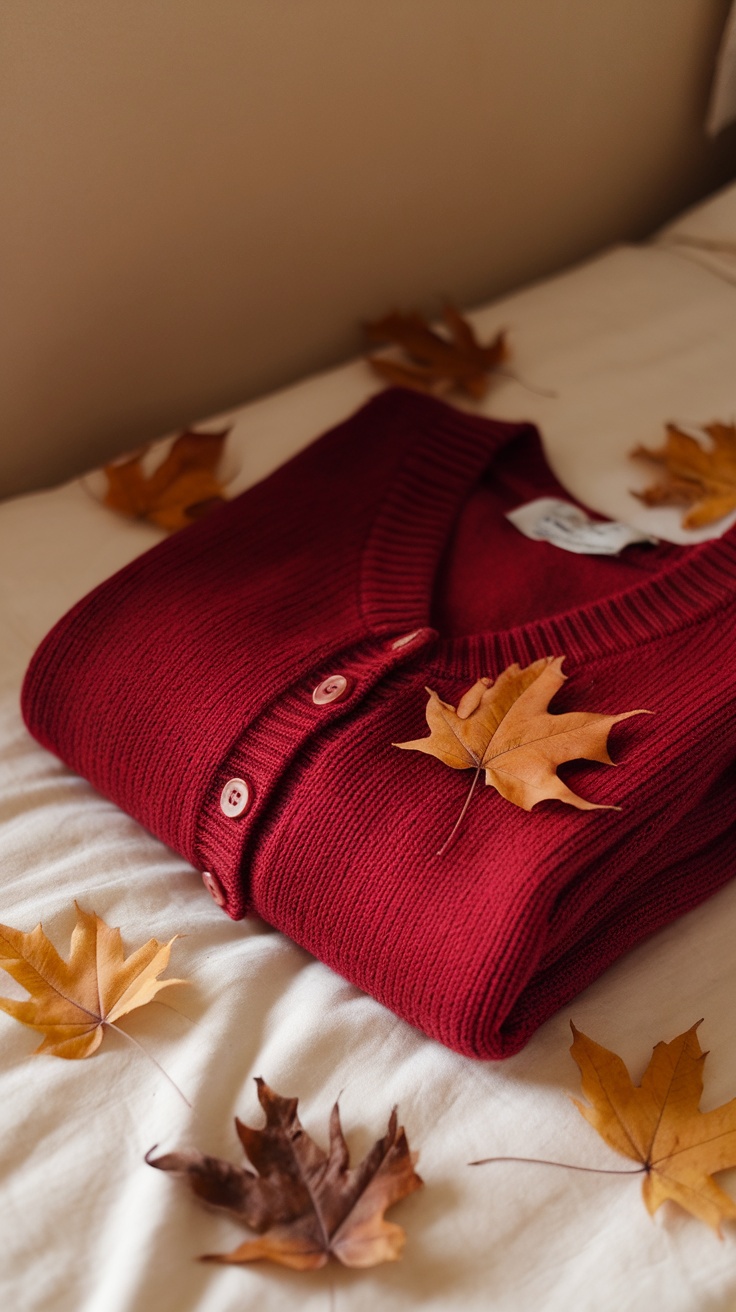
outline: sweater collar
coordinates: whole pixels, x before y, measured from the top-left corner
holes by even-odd
[[[429,627],[438,565],[463,502],[504,445],[532,427],[475,417],[434,399],[399,391],[408,419],[420,434],[409,447],[395,479],[380,506],[363,554],[361,587],[363,612],[370,627],[381,635]],[[733,601],[736,594],[736,527],[721,537],[678,550],[659,571],[617,593],[576,608],[510,629],[452,638],[437,634],[436,662],[447,675],[475,677],[479,669],[490,673],[516,661],[526,664],[541,656],[562,654],[577,662],[635,647],[692,624]]]

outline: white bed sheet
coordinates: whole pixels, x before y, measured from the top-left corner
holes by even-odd
[[[736,284],[736,187],[730,184],[704,202],[695,206],[664,227],[658,235],[657,242],[669,246],[680,254],[697,262]],[[736,33],[736,6],[731,19],[735,37]]]
[[[158,539],[158,530],[118,518],[95,501],[95,477],[0,505],[0,829],[3,873],[0,920],[29,931],[40,919],[60,950],[67,949],[75,899],[121,928],[127,946],[180,933],[169,972],[192,980],[164,997],[174,1011],[155,1004],[129,1018],[124,1028],[163,1065],[193,1104],[190,1111],[135,1045],[110,1032],[97,1056],[81,1064],[32,1054],[33,1033],[0,1014],[3,1211],[2,1305],[17,1312],[213,1312],[419,1308],[546,1312],[572,1307],[607,1312],[726,1312],[736,1306],[736,1230],[729,1226],[724,1240],[668,1204],[650,1221],[640,1199],[641,1178],[581,1173],[513,1163],[471,1169],[465,1164],[478,1156],[519,1154],[596,1166],[621,1166],[569,1102],[580,1086],[569,1052],[569,1020],[622,1055],[638,1077],[655,1042],[673,1037],[700,1017],[707,1059],[705,1109],[736,1095],[734,1024],[736,883],[630,954],[538,1032],[521,1054],[500,1064],[471,1062],[423,1037],[261,922],[232,923],[215,907],[194,871],[30,739],[17,711],[20,682],[32,650],[52,622],[89,588]],[[615,249],[587,265],[479,311],[474,319],[482,334],[508,327],[518,373],[557,396],[539,396],[511,380],[502,380],[480,408],[495,417],[536,419],[560,479],[590,506],[679,540],[675,511],[645,512],[629,493],[648,479],[625,455],[632,445],[659,440],[665,418],[699,422],[736,413],[736,286],[667,246]],[[389,1214],[408,1232],[402,1260],[364,1272],[331,1268],[302,1276],[263,1265],[229,1269],[197,1264],[196,1255],[231,1248],[243,1234],[226,1216],[206,1210],[182,1184],[144,1165],[145,1150],[192,1147],[240,1161],[232,1117],[260,1124],[253,1077],[259,1075],[284,1094],[298,1095],[305,1127],[324,1143],[330,1107],[338,1094],[348,1138],[356,1154],[382,1131],[396,1102],[427,1186]],[[234,412],[228,455],[231,492],[246,488],[364,400],[377,386],[363,362],[353,362]],[[721,1180],[736,1192],[736,1171]]]

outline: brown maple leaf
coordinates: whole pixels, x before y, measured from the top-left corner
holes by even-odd
[[[223,500],[222,487],[215,474],[229,430],[215,433],[185,431],[177,438],[164,459],[151,475],[145,476],[140,462],[148,447],[124,461],[103,467],[109,483],[103,503],[129,518],[148,520],[172,533],[202,517]]]
[[[481,678],[461,697],[456,710],[430,689],[426,713],[430,737],[392,745],[429,754],[456,770],[475,769],[475,775],[468,798],[452,834],[462,819],[481,770],[485,772],[486,784],[495,788],[506,800],[527,811],[543,800],[559,800],[580,809],[615,809],[581,799],[555,773],[561,763],[582,758],[613,765],[607,747],[608,733],[614,724],[646,711],[636,710],[610,715],[582,711],[550,714],[547,708],[552,697],[567,680],[561,669],[564,656],[542,658],[526,667],[511,665],[494,680]]]
[[[165,945],[151,939],[125,959],[119,928],[111,928],[93,912],[86,912],[75,903],[77,916],[68,963],[59,954],[39,924],[30,934],[0,924],[0,966],[30,993],[28,1001],[0,998],[0,1009],[45,1036],[37,1051],[69,1059],[87,1058],[100,1046],[105,1026],[114,1026],[123,1016],[151,1001],[160,990],[186,981],[176,979],[158,980],[158,976],[167,966],[173,939]]]
[[[570,1049],[582,1075],[582,1090],[590,1105],[573,1100],[581,1113],[611,1147],[623,1155],[641,1163],[645,1172],[643,1198],[650,1215],[668,1198],[718,1231],[722,1219],[736,1219],[736,1202],[713,1181],[713,1174],[736,1165],[736,1098],[714,1110],[704,1113],[699,1110],[705,1057],[696,1034],[699,1022],[670,1042],[656,1044],[640,1085],[635,1086],[622,1059],[573,1028],[574,1041]]]
[[[642,492],[634,494],[648,506],[677,505],[692,507],[683,517],[683,527],[693,529],[715,523],[736,509],[736,426],[714,422],[703,427],[704,440],[700,441],[674,424],[666,424],[666,442],[659,450],[640,446],[630,453],[635,458],[646,458],[664,466],[665,476],[662,481]]]
[[[376,1142],[359,1165],[352,1169],[336,1103],[331,1113],[329,1150],[325,1153],[305,1132],[297,1115],[297,1099],[279,1097],[262,1079],[256,1079],[259,1100],[266,1115],[266,1126],[258,1131],[235,1120],[237,1132],[247,1157],[259,1174],[223,1160],[193,1152],[170,1153],[154,1159],[148,1153],[145,1161],[158,1169],[184,1174],[197,1196],[229,1211],[261,1237],[247,1240],[227,1254],[207,1255],[203,1260],[225,1263],[242,1263],[265,1259],[298,1270],[322,1268],[332,1256],[348,1267],[367,1267],[398,1258],[406,1237],[402,1228],[383,1219],[386,1209],[420,1187],[423,1182],[414,1170],[415,1157],[410,1153],[404,1130],[398,1127],[395,1108],[391,1115],[387,1134]]]
[[[420,314],[392,312],[381,319],[365,324],[365,333],[371,342],[395,344],[403,349],[407,360],[397,361],[381,355],[368,356],[371,367],[388,382],[424,392],[441,394],[456,388],[476,399],[482,398],[488,390],[491,375],[509,355],[505,335],[502,331],[486,346],[480,344],[470,323],[449,303],[443,309],[444,332],[435,331]]]

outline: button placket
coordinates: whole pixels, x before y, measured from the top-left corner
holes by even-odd
[[[252,791],[246,780],[241,777],[233,777],[228,780],[220,792],[219,807],[222,815],[229,819],[236,819],[245,814],[251,805],[252,797]],[[210,869],[202,872],[202,879],[205,886],[217,905],[224,908],[227,903],[227,896],[216,875]]]
[[[200,870],[204,865],[203,882],[217,905],[236,919],[250,908],[249,894],[232,866],[235,861],[239,871],[247,867],[243,854],[249,848],[252,822],[269,804],[272,788],[283,776],[299,753],[299,742],[338,724],[344,715],[350,716],[377,685],[396,668],[414,660],[420,651],[438,637],[432,627],[420,627],[408,633],[361,635],[357,643],[323,656],[322,672],[334,659],[338,668],[320,678],[320,666],[312,666],[311,676],[305,672],[260,712],[233,745],[215,788],[209,796],[197,836]]]

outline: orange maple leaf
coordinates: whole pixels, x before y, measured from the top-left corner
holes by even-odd
[[[141,461],[149,447],[121,462],[109,464],[103,468],[109,482],[104,503],[129,518],[146,519],[171,532],[186,526],[203,516],[223,500],[222,487],[215,474],[229,430],[216,433],[184,431],[175,441],[161,464],[148,477],[143,473]]]
[[[650,1215],[668,1198],[718,1231],[722,1219],[736,1219],[736,1202],[713,1181],[713,1174],[736,1165],[736,1098],[705,1114],[698,1109],[703,1090],[703,1069],[706,1053],[702,1052],[696,1033],[699,1022],[669,1043],[658,1042],[639,1086],[635,1086],[621,1058],[572,1027],[574,1040],[570,1050],[582,1074],[582,1091],[589,1105],[573,1100],[581,1113],[611,1147],[628,1158],[641,1162],[644,1169],[643,1198]]]
[[[70,959],[64,961],[39,925],[30,934],[0,924],[0,966],[30,993],[28,1001],[0,998],[0,1009],[45,1036],[37,1051],[69,1059],[87,1058],[100,1046],[105,1026],[114,1026],[122,1017],[151,1001],[160,990],[186,981],[175,979],[161,980],[157,977],[167,967],[173,938],[166,945],[151,939],[126,959],[119,929],[109,926],[93,912],[86,912],[76,904],[77,922],[72,935]]]
[[[666,424],[666,441],[659,450],[640,446],[630,453],[635,458],[646,458],[663,466],[665,475],[662,481],[643,491],[634,494],[648,506],[678,505],[691,507],[683,518],[683,528],[694,529],[715,523],[736,509],[736,426],[713,422],[698,430],[700,438],[679,428],[676,424]]]
[[[236,1129],[246,1155],[260,1174],[233,1166],[230,1162],[193,1152],[170,1153],[154,1159],[149,1151],[145,1161],[158,1169],[185,1175],[195,1193],[207,1202],[226,1209],[261,1237],[247,1240],[228,1254],[208,1255],[204,1260],[222,1263],[243,1263],[265,1259],[296,1270],[320,1269],[333,1257],[348,1267],[366,1267],[398,1259],[406,1237],[401,1227],[384,1219],[386,1209],[422,1186],[403,1129],[398,1127],[395,1108],[391,1115],[387,1134],[376,1142],[359,1165],[352,1169],[336,1103],[331,1113],[329,1150],[325,1153],[304,1130],[297,1115],[297,1099],[278,1096],[262,1079],[256,1079],[258,1097],[267,1119],[264,1129],[253,1129],[236,1120]]]
[[[432,755],[455,770],[475,769],[473,784],[453,834],[462,819],[481,771],[485,772],[486,784],[495,788],[506,800],[527,811],[543,800],[559,800],[582,810],[612,809],[579,797],[557,776],[557,765],[580,758],[613,765],[606,743],[611,726],[632,716],[650,712],[635,710],[611,715],[588,712],[549,713],[547,704],[567,679],[561,669],[564,657],[545,657],[524,668],[511,664],[495,681],[483,676],[461,698],[456,709],[430,689],[426,715],[431,734],[425,738],[392,745]]]
[[[402,348],[407,359],[399,362],[379,354],[367,357],[371,366],[387,382],[434,394],[441,394],[456,388],[476,399],[482,398],[488,390],[491,375],[509,357],[505,333],[501,332],[485,347],[479,342],[471,325],[449,302],[443,309],[444,333],[434,330],[419,313],[402,314],[396,311],[365,325],[365,332],[370,341],[392,343]]]

